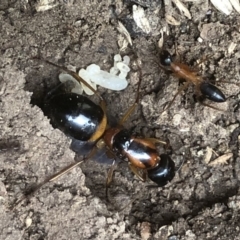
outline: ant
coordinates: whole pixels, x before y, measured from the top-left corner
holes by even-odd
[[[159,154],[156,147],[157,143],[167,144],[155,138],[139,138],[132,136],[128,130],[123,127],[123,125],[138,104],[139,100],[139,95],[141,80],[141,76],[140,78],[134,104],[128,109],[116,127],[111,127],[107,125],[106,108],[106,103],[102,96],[95,90],[76,73],[64,67],[46,60],[40,59],[45,62],[62,70],[68,73],[78,81],[86,85],[89,89],[93,91],[99,99],[100,103],[97,105],[85,96],[70,92],[60,93],[55,89],[48,93],[44,103],[45,107],[49,113],[48,116],[53,124],[65,134],[73,139],[73,141],[82,141],[88,143],[93,143],[93,147],[87,155],[82,161],[72,163],[53,175],[47,178],[36,186],[30,193],[26,193],[19,199],[15,202],[15,206],[30,195],[35,192],[47,183],[53,181],[88,159],[93,158],[99,149],[106,148],[107,156],[113,157],[112,165],[108,172],[106,187],[106,196],[108,200],[107,190],[112,180],[112,177],[117,158],[121,160],[127,160],[131,170],[140,180],[145,181],[149,179],[161,187],[165,185],[175,177],[175,164],[168,154]]]
[[[165,111],[170,108],[172,104],[178,95],[183,91],[188,88],[188,87],[191,83],[195,86],[195,90],[197,95],[198,100],[204,105],[212,108],[217,110],[221,110],[220,109],[202,102],[202,100],[201,102],[202,97],[218,103],[227,101],[226,100],[226,98],[222,91],[214,85],[208,82],[201,76],[199,76],[197,72],[191,70],[190,67],[183,63],[178,62],[174,61],[172,56],[167,50],[163,50],[160,55],[160,66],[166,70],[170,70],[176,76],[181,79],[187,80],[186,81],[186,83],[181,87],[180,88],[166,108],[163,110]]]

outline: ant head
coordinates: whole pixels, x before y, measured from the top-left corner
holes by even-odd
[[[172,57],[170,53],[166,50],[163,50],[160,55],[160,61],[161,65],[166,66],[170,66],[170,65],[172,62]]]
[[[155,168],[148,170],[148,176],[152,181],[156,183],[161,187],[165,185],[172,180],[175,175],[175,164],[170,157],[166,154],[161,154],[160,157],[161,158],[159,164]]]
[[[203,96],[204,96],[210,100],[216,102],[224,102],[226,101],[226,97],[225,96],[219,88],[218,88],[214,85],[210,83],[204,82],[203,81],[200,85],[200,90]]]

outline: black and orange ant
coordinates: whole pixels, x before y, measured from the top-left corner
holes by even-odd
[[[111,182],[114,168],[116,164],[115,158],[119,158],[122,160],[126,159],[132,172],[144,182],[148,178],[159,186],[164,186],[175,177],[175,165],[169,155],[165,154],[159,154],[156,147],[156,143],[166,143],[154,138],[139,138],[132,136],[128,130],[124,129],[123,125],[138,104],[141,79],[139,81],[135,102],[126,112],[116,127],[111,127],[107,125],[106,108],[106,103],[102,96],[87,83],[76,73],[66,68],[46,60],[43,61],[60,69],[68,73],[78,81],[84,84],[96,94],[100,101],[99,106],[85,96],[70,92],[60,93],[55,89],[46,96],[45,107],[49,113],[49,117],[52,123],[65,134],[74,140],[94,143],[93,147],[84,159],[79,162],[75,162],[49,177],[35,187],[31,193],[35,192],[45,184],[52,181],[66,173],[87,159],[93,158],[99,148],[106,147],[107,155],[113,156],[112,166],[108,172],[107,183],[107,188]],[[30,194],[26,194],[15,202],[15,206]]]
[[[170,70],[174,75],[180,79],[184,79],[186,81],[183,86],[180,87],[178,91],[168,105],[164,110],[164,111],[170,108],[172,104],[178,95],[183,91],[188,88],[191,83],[195,86],[195,90],[199,101],[202,97],[218,103],[227,101],[226,100],[226,98],[222,91],[214,85],[210,83],[207,81],[195,71],[191,70],[189,66],[185,64],[180,62],[174,61],[172,56],[167,50],[163,50],[160,54],[160,63],[161,67],[167,70]],[[203,105],[219,110],[221,110],[213,106],[203,103]]]

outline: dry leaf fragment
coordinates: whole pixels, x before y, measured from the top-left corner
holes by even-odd
[[[236,47],[237,45],[237,44],[233,42],[232,41],[228,47],[228,54],[231,55]]]
[[[240,5],[239,0],[230,0],[230,2],[235,10],[239,13],[240,13]]]
[[[210,163],[209,162],[209,166],[213,166],[213,167],[218,165],[227,164],[227,161],[234,155],[231,153],[227,153],[219,157]]]
[[[131,37],[129,33],[123,24],[119,21],[118,20],[118,25],[117,29],[120,33],[124,35],[124,36],[127,40],[130,45],[132,46],[132,41]]]
[[[56,1],[54,0],[40,0],[36,6],[35,8],[37,12],[41,12],[46,11],[55,7],[59,4],[54,2]]]
[[[212,152],[212,148],[208,147],[206,149],[205,159],[204,157],[204,161],[207,165],[210,161],[212,156],[213,150]]]
[[[129,42],[128,41],[124,36],[120,35],[119,34],[118,44],[120,52],[123,51],[125,51],[128,46]]]
[[[165,33],[167,36],[169,33],[167,27],[166,26],[162,28],[161,27],[160,34],[160,38],[158,42],[158,47],[161,49],[163,46],[164,41],[164,37]]]
[[[165,17],[167,23],[171,25],[177,26],[181,25],[179,24],[181,23],[172,16],[168,14],[166,14]]]
[[[226,14],[226,15],[230,15],[233,9],[232,4],[228,1],[230,0],[211,0],[211,2],[214,6],[216,8],[220,11]]]
[[[172,3],[173,1],[181,13],[185,15],[188,19],[191,19],[191,15],[189,11],[185,6],[180,0],[172,0]]]
[[[145,16],[144,10],[141,6],[133,5],[133,18],[136,24],[139,28],[143,30],[143,32],[147,33],[147,34],[151,32],[151,28],[148,20]]]

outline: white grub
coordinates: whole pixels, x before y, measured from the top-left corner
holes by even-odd
[[[116,66],[119,70],[120,72],[119,76],[122,80],[122,78],[125,79],[127,75],[130,70],[130,69],[127,65],[122,62],[118,62],[116,65]]]
[[[111,68],[109,72],[102,70],[98,65],[94,64],[89,65],[86,69],[81,68],[77,74],[95,90],[97,89],[97,84],[105,88],[117,91],[123,90],[127,87],[128,83],[127,78],[126,80],[127,75],[130,70],[129,66],[130,60],[129,56],[124,56],[122,61],[122,56],[118,54],[114,56],[114,64],[112,68]],[[61,73],[59,76],[59,80],[64,83],[69,81],[74,83],[74,87],[70,91],[81,95],[84,90],[87,95],[92,95],[95,93],[86,86],[86,85],[81,82],[80,83],[73,77],[69,74],[65,73]],[[76,69],[71,68],[76,72]]]
[[[131,37],[129,33],[123,24],[119,21],[118,20],[118,24],[117,29],[126,39],[128,43],[132,46],[132,41]]]
[[[133,8],[133,18],[137,26],[141,29],[142,29],[142,31],[148,34],[151,32],[151,28],[148,20],[145,15],[144,10],[141,6],[133,5],[132,10]]]
[[[151,224],[148,222],[142,222],[140,226],[140,231],[141,239],[144,240],[148,240],[151,236]]]
[[[217,158],[208,164],[210,166],[214,167],[220,165],[228,164],[227,162],[231,157],[232,159],[233,154],[231,153],[227,153]]]
[[[240,13],[240,5],[239,0],[230,0],[230,2],[235,10],[239,13]]]
[[[72,82],[74,86],[71,90],[71,92],[78,94],[82,95],[81,94],[83,93],[83,89],[81,84],[73,77],[70,75],[66,73],[61,73],[60,75],[59,73],[59,78],[60,82],[64,83],[68,82]],[[76,72],[76,66],[68,65],[67,68],[72,71],[75,72]]]
[[[126,55],[126,56],[123,57],[123,63],[127,65],[131,64],[130,63],[130,57]]]
[[[46,11],[55,7],[59,4],[55,3],[55,0],[40,0],[36,6],[35,8],[37,12],[41,12]]]
[[[183,3],[179,0],[172,0],[172,3],[173,1],[181,13],[189,19],[191,19],[191,15],[189,11]]]
[[[82,68],[82,69],[79,70],[78,75],[83,79],[91,86],[94,88],[95,91],[97,89],[96,85],[97,84],[93,82],[91,78],[91,76],[87,68],[87,70],[86,70]],[[80,83],[83,89],[87,95],[93,95],[94,93],[93,91],[88,88],[85,84],[81,83]],[[99,69],[100,71],[100,66]]]
[[[232,4],[228,1],[230,0],[211,0],[211,2],[215,8],[227,15],[230,15],[233,9]]]
[[[59,78],[60,82],[65,83],[69,81],[72,81],[74,84],[74,88],[70,89],[72,90],[70,91],[81,95],[83,93],[83,89],[81,84],[79,84],[79,83],[75,78],[70,75],[66,73],[61,73],[59,76]]]

